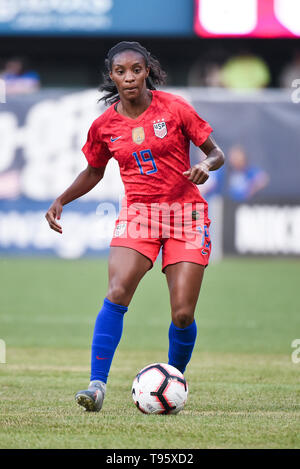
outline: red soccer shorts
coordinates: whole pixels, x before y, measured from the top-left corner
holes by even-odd
[[[211,244],[209,232],[210,221],[207,215],[207,204],[199,203],[188,204],[175,206],[169,206],[161,204],[159,210],[147,207],[140,204],[135,204],[134,208],[123,207],[118,218],[115,223],[115,227],[112,240],[110,246],[128,247],[137,251],[150,259],[153,265],[162,247],[162,271],[169,265],[185,261],[207,266],[208,265],[211,249]]]

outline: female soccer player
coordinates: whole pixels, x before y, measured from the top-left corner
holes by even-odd
[[[110,49],[105,62],[106,70],[102,87],[105,102],[111,106],[93,122],[83,149],[88,164],[66,191],[56,199],[45,216],[52,230],[63,233],[58,221],[61,217],[63,206],[88,192],[103,178],[106,165],[112,156],[118,161],[121,175],[125,188],[125,199],[117,221],[110,249],[109,262],[109,283],[107,295],[96,320],[91,351],[91,375],[88,389],[76,393],[75,400],[88,411],[100,411],[106,391],[106,384],[113,356],[121,338],[124,317],[134,293],[141,279],[152,266],[162,247],[162,269],[166,276],[170,295],[172,321],[169,330],[169,362],[183,373],[191,357],[196,338],[197,330],[194,315],[205,267],[208,263],[210,253],[209,224],[206,201],[202,198],[197,187],[208,179],[210,171],[218,169],[224,162],[223,152],[210,136],[212,129],[208,123],[201,119],[192,107],[179,96],[156,90],[156,85],[164,83],[165,75],[156,59],[139,43],[122,41]],[[201,162],[190,168],[189,151],[190,141],[199,146],[207,157]]]

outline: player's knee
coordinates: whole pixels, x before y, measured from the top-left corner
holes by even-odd
[[[127,306],[128,306],[129,303],[131,298],[130,297],[128,293],[128,289],[127,289],[121,284],[113,284],[115,285],[110,285],[108,290],[107,297],[110,301],[116,304]]]
[[[187,308],[182,308],[172,312],[172,320],[175,326],[181,328],[185,328],[189,326],[193,322],[194,318],[194,312],[190,310]]]

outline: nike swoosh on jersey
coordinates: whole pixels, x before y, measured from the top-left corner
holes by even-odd
[[[123,137],[121,136],[118,137],[114,138],[111,137],[110,139],[112,143],[113,142]]]

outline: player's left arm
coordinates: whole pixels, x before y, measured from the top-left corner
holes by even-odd
[[[225,161],[225,157],[223,152],[212,137],[210,135],[205,142],[201,146],[200,144],[200,149],[205,153],[206,157],[203,161],[193,166],[188,170],[183,173],[189,180],[196,184],[203,184],[208,179],[209,175],[209,171],[213,171],[219,169],[223,165]]]

